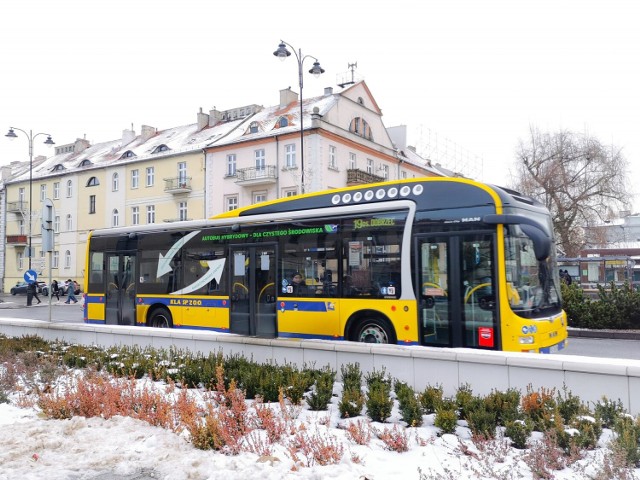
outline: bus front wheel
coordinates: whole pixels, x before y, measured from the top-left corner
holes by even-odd
[[[366,318],[359,322],[355,330],[354,340],[359,342],[368,343],[374,343],[383,344],[396,343],[394,334],[393,333],[387,322],[378,318]]]
[[[160,328],[172,328],[173,324],[171,314],[166,308],[158,308],[154,310],[149,319],[148,325],[151,327]]]

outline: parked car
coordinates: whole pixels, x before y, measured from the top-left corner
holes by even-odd
[[[15,286],[10,289],[10,293],[13,295],[20,294],[26,294],[27,292],[28,283],[23,281],[21,282],[17,282]],[[48,288],[45,282],[37,281],[37,293],[43,295],[48,296]]]

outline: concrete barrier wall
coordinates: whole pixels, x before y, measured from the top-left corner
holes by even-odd
[[[428,385],[441,385],[446,396],[452,396],[461,385],[469,384],[475,394],[486,395],[495,389],[504,390],[514,387],[524,393],[529,385],[535,390],[543,387],[561,390],[565,387],[593,408],[593,403],[605,396],[611,400],[621,400],[627,410],[634,415],[640,413],[640,360],[609,359],[573,356],[532,354],[424,347],[368,344],[315,340],[261,339],[202,331],[59,323],[54,323],[25,319],[0,319],[0,333],[10,336],[37,335],[45,339],[105,347],[122,345],[161,348],[173,347],[194,352],[221,352],[225,355],[241,354],[258,362],[292,363],[298,366],[329,367],[340,374],[340,365],[358,362],[363,372],[385,369],[392,377],[406,382],[417,390],[422,390]]]

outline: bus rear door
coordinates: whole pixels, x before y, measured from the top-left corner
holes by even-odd
[[[130,253],[106,253],[107,271],[106,302],[106,315],[105,319],[107,324],[128,325],[135,325],[136,319],[136,315],[135,300],[136,296],[135,281],[136,276],[135,267],[136,254]]]
[[[276,336],[276,307],[275,286],[276,260],[276,246],[258,245],[260,246],[246,246],[230,248],[232,272],[230,276],[231,281],[230,296],[230,332],[237,334],[271,338]]]

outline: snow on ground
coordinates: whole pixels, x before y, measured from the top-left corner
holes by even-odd
[[[328,411],[314,412],[302,407],[297,420],[305,424],[310,435],[318,433],[325,438],[335,437],[345,448],[344,456],[338,464],[325,466],[314,465],[295,468],[295,464],[284,445],[277,445],[271,458],[248,453],[232,456],[213,451],[195,449],[184,436],[131,418],[115,417],[111,419],[75,417],[69,420],[47,420],[40,415],[37,408],[19,408],[11,404],[0,404],[0,480],[29,479],[65,480],[94,479],[108,474],[116,475],[108,478],[128,478],[142,471],[151,472],[150,477],[167,480],[189,480],[258,478],[262,480],[297,479],[416,479],[420,480],[498,478],[505,479],[532,478],[531,472],[522,459],[525,452],[495,445],[490,452],[480,453],[470,441],[469,430],[460,422],[455,435],[437,435],[438,429],[433,426],[433,415],[426,416],[423,427],[404,429],[396,407],[387,423],[372,423],[377,430],[397,428],[410,434],[409,451],[402,453],[389,451],[381,440],[374,436],[368,446],[358,445],[348,437],[337,407],[338,399],[335,395]],[[557,480],[588,478],[602,462],[608,429],[598,449],[570,468],[554,473]],[[634,478],[640,478],[640,471],[636,470]],[[465,455],[463,446],[470,447]],[[364,420],[360,417],[349,421]]]

